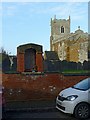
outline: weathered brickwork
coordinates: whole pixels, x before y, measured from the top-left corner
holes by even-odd
[[[44,70],[43,65],[43,60],[42,53],[37,53],[36,56],[36,65],[38,66],[37,70],[38,68],[38,71],[43,72],[43,68]]]
[[[17,71],[20,72],[24,72],[24,53],[17,53],[17,59],[18,57],[17,62]]]
[[[51,98],[55,99],[58,94],[61,90],[71,86],[75,84],[81,80],[85,78],[87,78],[87,76],[63,76],[62,74],[56,73],[43,73],[41,74],[37,73],[39,74],[34,73],[30,74],[26,74],[22,73],[24,74],[2,74],[2,79],[3,83],[2,81],[4,88],[5,86],[5,95],[6,101],[15,100],[23,100],[40,99],[53,99]]]
[[[17,72],[23,72],[30,71],[28,72],[33,71],[33,68],[34,70],[36,66],[37,67],[37,71],[40,72],[44,71],[43,70],[43,61],[42,50],[42,46],[34,44],[24,44],[26,45],[22,45],[17,48]]]

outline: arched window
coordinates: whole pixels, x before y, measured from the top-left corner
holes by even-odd
[[[65,27],[61,26],[61,33],[64,33],[64,28]]]

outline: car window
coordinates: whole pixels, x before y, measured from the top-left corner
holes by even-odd
[[[90,87],[90,78],[86,78],[88,79],[85,79],[73,86],[73,88],[81,90],[85,90],[84,91],[89,89]]]

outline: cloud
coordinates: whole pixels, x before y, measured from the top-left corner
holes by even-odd
[[[84,7],[84,3],[64,3],[60,5],[58,5],[55,7],[50,8],[50,10],[52,13],[57,15],[57,17],[62,18],[64,18],[70,15],[71,17],[72,15],[72,19],[75,20],[79,20],[84,17],[84,16],[88,14],[88,8],[87,9],[88,6],[87,4],[87,8],[85,5]]]
[[[72,20],[78,20],[82,19],[80,20],[84,19],[85,15],[89,14],[88,13],[88,3],[85,4],[82,2],[83,3],[79,2],[65,2],[58,4],[59,3],[55,2],[57,4],[53,4],[51,3],[50,5],[50,3],[46,5],[46,3],[44,6],[44,3],[34,3],[36,4],[32,3],[31,4],[26,2],[26,3],[21,4],[23,3],[20,4],[25,5],[30,5],[29,10],[30,11],[27,11],[29,15],[33,15],[34,13],[37,14],[47,14],[55,16],[53,15],[55,15],[59,18],[61,19],[66,18],[70,15],[72,18]]]
[[[44,6],[44,5],[43,1],[42,3],[36,2],[35,4],[32,2],[21,2],[19,3],[15,2],[18,4],[8,5],[5,9],[4,7],[5,11],[5,15],[7,12],[7,15],[15,15],[16,13],[19,14],[18,11],[22,6],[23,10],[24,13],[24,10],[25,10],[27,10],[27,11],[25,14],[27,13],[29,15],[33,15],[34,13],[37,14],[47,14],[51,15],[51,14],[55,15],[55,13],[57,17],[62,18],[68,17],[69,15],[72,16],[73,21],[74,20],[80,20],[85,15],[88,13],[88,8],[84,7],[84,3],[78,2],[80,3],[76,2],[65,2],[58,4],[59,3],[55,2],[57,4],[53,5],[49,3],[49,4],[48,6]],[[88,3],[87,6],[88,7]],[[24,8],[25,5],[25,8],[25,9]],[[27,9],[26,8],[28,8],[28,10]]]

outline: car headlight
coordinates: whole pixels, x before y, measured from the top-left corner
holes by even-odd
[[[71,101],[73,101],[79,96],[75,95],[70,95],[72,96],[68,96],[66,99],[66,100]]]

